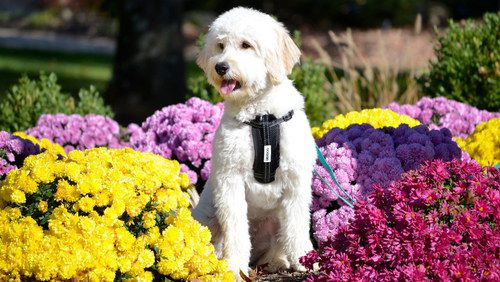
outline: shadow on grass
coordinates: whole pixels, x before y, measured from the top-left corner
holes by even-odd
[[[112,64],[113,56],[103,55],[81,54],[72,54],[34,50],[23,50],[4,48],[0,48],[0,97],[6,94],[12,85],[16,84],[22,75],[26,74],[31,78],[37,78],[40,71],[53,72],[57,74],[60,83],[64,92],[76,95],[79,89],[90,85],[94,85],[102,94],[111,76]]]

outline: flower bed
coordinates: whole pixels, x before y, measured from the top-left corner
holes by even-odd
[[[62,146],[66,152],[76,149],[82,150],[97,147],[119,148],[130,147],[138,151],[157,153],[165,158],[178,160],[181,164],[181,171],[188,173],[191,183],[197,183],[199,178],[201,178],[200,184],[207,180],[210,170],[211,146],[214,134],[223,112],[223,103],[215,105],[197,98],[191,98],[187,102],[166,107],[156,112],[140,126],[133,124],[128,125],[126,129],[121,130],[118,123],[110,118],[91,114],[83,116],[58,114],[41,116],[35,127],[28,129],[26,133],[37,138],[44,138]],[[29,138],[25,133],[24,138]]]
[[[500,214],[498,210],[500,203],[500,170],[492,168],[484,168],[474,163],[457,160],[446,162],[436,160],[424,164],[419,170],[406,173],[400,180],[390,185],[388,189],[378,186],[370,196],[370,203],[360,202],[356,206],[354,218],[349,225],[344,226],[335,238],[322,243],[318,251],[312,251],[300,260],[310,270],[317,261],[321,269],[305,281],[441,281],[460,280],[495,281],[500,280],[498,251]]]
[[[0,185],[0,249],[5,250],[0,253],[0,279],[77,280],[109,281],[132,278],[150,282],[154,277],[165,276],[173,279],[215,281],[233,281],[232,273],[228,271],[226,262],[217,259],[210,241],[210,232],[192,218],[188,209],[188,195],[185,191],[190,185],[187,175],[180,172],[179,164],[154,154],[137,152],[130,149],[95,148],[84,151],[73,150],[63,159],[49,152],[27,157],[22,168],[11,171]]]
[[[203,184],[210,172],[211,143],[223,112],[223,104],[214,105],[193,97],[185,103],[166,107],[152,115],[140,126],[131,123],[125,130],[110,118],[94,115],[43,115],[35,126],[24,133],[0,133],[0,249],[8,250],[0,254],[0,280],[10,277],[14,279],[63,280],[71,279],[108,281],[125,279],[150,280],[166,277],[177,280],[232,281],[232,273],[227,270],[226,262],[217,259],[210,241],[210,232],[190,217],[187,189],[190,184]],[[388,195],[394,199],[397,188],[402,191],[396,198],[406,205],[404,211],[419,216],[428,224],[442,208],[426,208],[423,214],[413,202],[415,197],[436,198],[436,193],[409,184],[408,175],[413,175],[425,185],[436,182],[443,168],[452,169],[447,162],[465,170],[457,173],[464,179],[465,172],[477,175],[479,165],[455,159],[467,160],[468,152],[482,165],[491,164],[499,159],[498,118],[477,126],[476,131],[465,140],[456,139],[464,151],[460,150],[448,129],[421,118],[429,114],[426,110],[415,117],[421,121],[386,109],[370,109],[339,116],[312,130],[317,143],[344,189],[357,200],[356,209],[350,208],[315,175],[313,179],[313,234],[321,248],[302,259],[306,267],[318,261],[322,268],[318,275],[310,277],[309,281],[360,279],[390,280],[395,277],[405,280],[461,278],[449,271],[441,276],[436,274],[439,269],[459,263],[455,256],[442,263],[448,254],[439,249],[434,257],[423,252],[417,240],[416,247],[407,242],[412,232],[430,242],[432,236],[448,235],[449,230],[425,231],[419,221],[418,230],[411,226],[393,226],[392,221],[381,221],[385,231],[377,234],[380,213],[391,212],[393,203],[379,203],[379,198],[369,195]],[[387,237],[411,249],[404,256],[414,256],[413,251],[425,261],[405,259],[395,251],[379,251],[390,247],[392,243],[382,243]],[[477,269],[491,264],[491,257],[478,259],[480,265],[465,263],[458,271],[478,279]],[[465,256],[476,256],[476,250],[455,247],[461,244],[483,244],[484,239],[472,241],[467,238],[445,247]],[[456,103],[434,99],[433,109],[443,116],[442,123],[455,117],[448,106]],[[375,240],[378,247],[374,249],[348,241],[362,232],[371,237],[357,237],[361,241]],[[335,187],[328,173],[318,162],[315,168],[331,187]],[[476,221],[483,233],[498,237],[496,229],[484,230],[485,219],[479,216]],[[438,205],[451,206],[448,202],[457,200],[444,195]],[[498,202],[498,187],[494,186],[488,194]],[[491,209],[480,197],[477,209]],[[363,254],[356,253],[350,246],[363,247]],[[462,127],[453,127],[458,133],[470,132]],[[405,185],[422,193],[415,196]],[[488,113],[480,116],[485,120],[496,114]],[[497,272],[488,275],[481,278],[496,278]],[[446,185],[459,178],[450,176]],[[338,267],[337,263],[348,264],[347,268]],[[462,209],[452,210],[454,217]],[[448,228],[455,222],[453,218],[448,223]],[[361,257],[353,264],[352,257]],[[341,243],[349,246],[342,250]],[[333,265],[340,270],[331,271]],[[125,149],[107,148],[132,147]],[[436,115],[429,120],[436,121]]]
[[[400,105],[394,102],[385,107],[401,114],[407,115],[418,120],[423,124],[427,125],[432,129],[448,128],[452,133],[453,136],[465,138],[474,131],[477,124],[487,121],[492,118],[500,117],[500,113],[493,113],[483,110],[479,110],[472,106],[442,97],[432,98],[424,97],[418,101],[415,105]]]
[[[448,161],[461,158],[461,150],[453,140],[448,129],[430,130],[424,125],[416,126],[412,128],[404,123],[396,128],[388,127],[377,129],[368,124],[353,124],[345,129],[333,128],[316,142],[335,174],[341,186],[357,200],[367,200],[367,195],[373,191],[373,185],[379,185],[385,187],[398,180],[403,172],[419,168],[422,163],[429,160],[440,159]],[[313,179],[313,201],[312,212],[314,237],[320,244],[336,234],[339,228],[346,224],[353,215],[353,210],[345,204],[315,175]],[[314,167],[325,180],[334,188],[335,185],[327,172],[318,162]]]

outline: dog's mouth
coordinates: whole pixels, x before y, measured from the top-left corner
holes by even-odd
[[[242,87],[241,86],[240,82],[236,81],[237,80],[230,79],[228,80],[224,79],[221,84],[220,89],[221,94],[224,95],[228,95],[232,93],[233,91],[237,90]]]

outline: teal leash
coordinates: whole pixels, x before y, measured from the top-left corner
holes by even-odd
[[[336,185],[352,202],[352,203],[350,202],[335,191],[333,187],[327,183],[327,181],[320,175],[318,171],[314,170],[314,172],[327,187],[329,187],[334,194],[335,194],[343,201],[349,206],[352,208],[354,208],[353,202],[354,204],[356,201],[342,188],[340,184],[336,178],[334,173],[332,169],[321,152],[318,146],[316,144],[316,149],[318,158],[320,161],[323,167],[326,169]]]

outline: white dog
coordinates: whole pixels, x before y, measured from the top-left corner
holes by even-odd
[[[213,22],[205,39],[205,45],[198,57],[197,63],[205,72],[210,83],[219,90],[225,101],[225,110],[213,143],[212,171],[197,206],[193,211],[193,216],[211,230],[217,254],[228,261],[230,268],[237,276],[240,270],[247,274],[249,263],[267,264],[270,271],[285,269],[304,270],[298,259],[312,249],[309,233],[312,171],[316,158],[315,145],[304,109],[304,99],[287,77],[299,60],[300,52],[283,25],[270,16],[255,10],[239,7],[224,13]],[[280,120],[278,140],[279,157],[274,179],[258,180],[254,166],[255,162],[269,165],[273,156],[270,147],[263,149],[252,139],[254,127],[248,122],[265,115],[272,115]]]

